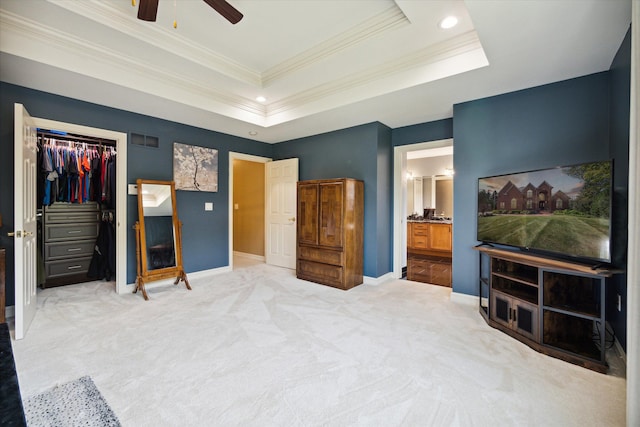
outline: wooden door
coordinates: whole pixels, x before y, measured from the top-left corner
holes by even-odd
[[[318,245],[318,185],[301,183],[298,187],[298,242],[302,244]]]
[[[337,248],[342,248],[343,244],[342,238],[343,234],[343,204],[344,184],[341,182],[333,182],[331,183],[324,183],[320,184],[319,189],[320,208],[319,217],[319,230],[318,241],[319,245]]]
[[[37,231],[36,206],[37,130],[34,122],[22,104],[15,104],[14,129],[14,218],[15,227],[13,233],[15,246],[15,339],[23,339],[35,315],[37,307],[36,242]]]
[[[268,162],[265,168],[267,193],[266,238],[266,248],[265,253],[266,263],[288,268],[295,269],[296,265],[296,184],[298,180],[298,158],[294,158],[272,162]]]
[[[452,247],[451,240],[451,224],[435,224],[431,223],[430,226],[429,239],[430,245],[430,249],[439,250],[451,251]]]

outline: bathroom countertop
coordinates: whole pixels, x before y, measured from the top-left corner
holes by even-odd
[[[407,222],[424,223],[444,224],[452,224],[452,220],[435,220],[415,219],[407,219]]]

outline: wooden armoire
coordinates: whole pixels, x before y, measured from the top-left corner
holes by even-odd
[[[346,290],[363,283],[363,224],[364,220],[363,203],[364,186],[363,181],[347,178],[301,181],[297,184],[297,263],[296,272],[298,278]]]

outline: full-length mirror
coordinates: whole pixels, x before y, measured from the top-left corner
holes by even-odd
[[[181,236],[181,224],[177,215],[174,183],[170,181],[138,180],[137,181],[138,201],[138,211],[139,219],[135,226],[137,245],[137,270],[136,288],[134,292],[141,290],[144,298],[149,299],[144,286],[146,282],[168,278],[175,277],[175,285],[182,279],[187,288],[191,290],[182,265]]]

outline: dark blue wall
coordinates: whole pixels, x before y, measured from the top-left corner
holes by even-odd
[[[455,105],[453,126],[454,142],[454,200],[453,291],[474,295],[478,293],[478,255],[472,248],[476,245],[477,181],[480,177],[609,159],[609,76],[608,71],[584,77]]]
[[[392,130],[392,143],[394,147],[398,146],[438,140],[449,139],[453,137],[453,119],[451,118],[425,123],[397,128]]]
[[[272,157],[272,145],[181,124],[21,87],[0,82],[0,139],[3,155],[0,159],[0,212],[3,218],[3,226],[0,241],[1,246],[7,248],[7,305],[14,305],[14,263],[13,240],[7,239],[5,231],[13,229],[13,150],[13,103],[22,103],[32,116],[42,118],[128,133],[137,133],[159,137],[159,149],[128,145],[127,183],[135,183],[137,178],[167,180],[173,180],[172,159],[173,141],[218,149],[219,159],[219,191],[215,193],[177,191],[177,208],[180,219],[183,223],[184,268],[188,272],[210,269],[228,265],[228,167],[229,151]],[[137,199],[133,196],[128,196],[127,204],[128,256],[127,282],[132,284],[135,279],[135,238],[132,227],[137,217]],[[214,202],[214,212],[204,212],[204,202]]]
[[[614,166],[614,187],[612,204],[613,208],[612,223],[612,254],[613,264],[626,271],[627,254],[628,192],[628,173],[630,115],[629,117],[630,101],[631,52],[631,31],[629,30],[611,65],[610,72],[611,101],[610,106],[610,157],[616,159]],[[626,273],[615,275],[607,289],[607,319],[612,326],[621,345],[626,349],[626,323],[627,311],[626,307],[627,279]],[[621,311],[616,310],[617,295],[621,297]]]
[[[299,180],[326,179],[342,177],[354,178],[364,181],[364,204],[365,208],[364,223],[364,276],[377,277],[391,271],[391,226],[390,213],[392,208],[391,173],[392,165],[391,130],[380,123],[371,123],[365,125],[279,143],[274,146],[274,159],[299,158]]]
[[[392,137],[392,130],[380,123],[377,123],[378,130],[377,169],[377,187],[376,196],[377,216],[376,220],[377,226],[376,244],[377,248],[376,273],[374,277],[379,277],[393,270],[393,203],[394,199],[393,194],[393,160]]]

